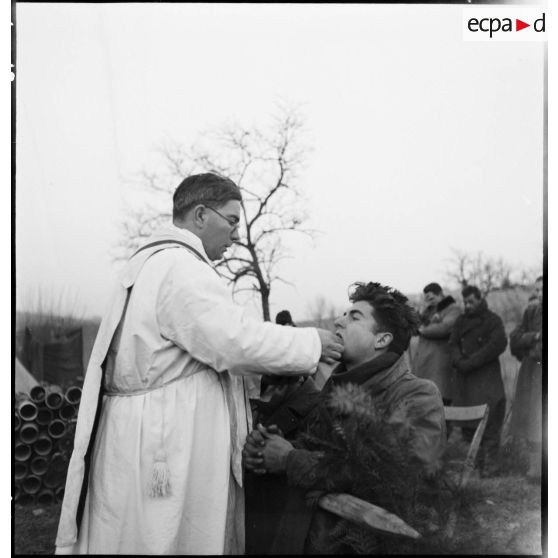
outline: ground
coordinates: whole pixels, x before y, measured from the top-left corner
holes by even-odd
[[[467,489],[468,510],[460,515],[456,526],[454,543],[456,552],[460,554],[542,554],[541,531],[541,485],[531,485],[521,477],[511,476],[506,478],[473,479]]]
[[[55,549],[54,544],[60,511],[60,504],[54,504],[47,506],[23,506],[15,504],[14,531],[14,554],[53,554]]]
[[[521,475],[482,479],[473,478],[466,490],[463,507],[458,515],[454,536],[450,542],[451,554],[541,554],[541,487],[527,482]],[[15,505],[14,553],[19,554],[52,554],[60,510],[60,504],[37,507]]]
[[[527,467],[525,451],[520,445],[513,446],[508,443],[486,463],[485,473],[481,475],[477,467],[453,505],[457,517],[453,537],[439,548],[449,554],[542,554],[541,498],[542,494],[541,484],[527,481],[524,474]],[[461,463],[470,446],[462,440],[459,429],[455,428],[451,434],[445,456],[446,464],[456,459]]]

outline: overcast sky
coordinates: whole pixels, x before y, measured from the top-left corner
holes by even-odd
[[[111,259],[124,211],[139,195],[129,181],[141,168],[157,169],[156,147],[168,138],[190,145],[201,132],[235,120],[245,125],[267,122],[278,100],[298,105],[305,117],[311,151],[298,183],[307,200],[308,226],[322,231],[314,243],[302,239],[291,244],[291,259],[282,265],[283,276],[295,286],[277,284],[272,291],[272,313],[288,307],[296,320],[307,316],[310,303],[321,294],[339,308],[345,304],[348,284],[356,280],[376,280],[415,294],[430,280],[447,284],[445,273],[452,248],[503,258],[515,266],[533,268],[542,263],[543,43],[464,42],[461,33],[463,6],[297,5],[125,5],[17,4],[17,140],[16,249],[18,306],[26,306],[37,296],[80,308],[87,314],[102,314],[118,269]]]

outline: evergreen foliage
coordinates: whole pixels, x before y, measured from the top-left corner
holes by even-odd
[[[362,387],[350,384],[333,387],[326,406],[320,406],[319,412],[302,437],[305,449],[321,452],[322,456],[317,466],[315,487],[326,492],[348,493],[381,507],[397,515],[423,535],[425,540],[417,542],[377,533],[370,529],[345,520],[339,520],[329,534],[340,552],[363,554],[376,553],[414,553],[426,551],[430,534],[437,532],[444,515],[443,509],[449,509],[451,494],[444,484],[442,474],[426,476],[422,466],[409,450],[412,433],[410,424],[389,423],[385,410],[374,406],[369,394]],[[322,549],[328,554],[331,549]]]

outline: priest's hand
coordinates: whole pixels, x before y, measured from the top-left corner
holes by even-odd
[[[335,362],[340,360],[344,349],[342,340],[337,336],[328,330],[317,328],[321,343],[322,349],[320,360],[329,364],[334,364]]]
[[[263,466],[268,473],[283,473],[286,469],[287,456],[294,448],[292,444],[279,435],[271,434],[266,440],[265,446],[261,450],[263,457]]]

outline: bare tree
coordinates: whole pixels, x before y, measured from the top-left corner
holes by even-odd
[[[462,288],[468,285],[469,281],[469,264],[470,256],[466,253],[459,250],[453,249],[453,254],[452,258],[449,262],[449,265],[447,273],[448,278],[454,281]]]
[[[532,288],[535,282],[536,278],[542,275],[541,268],[542,270],[542,265],[538,265],[540,266],[525,267],[520,270],[519,275],[518,283],[523,287],[528,288]]]
[[[303,144],[304,122],[298,112],[291,108],[280,108],[268,127],[231,125],[225,126],[216,132],[203,134],[193,147],[187,148],[175,143],[166,144],[160,150],[164,165],[164,172],[154,173],[142,172],[139,181],[141,187],[155,196],[152,205],[131,210],[122,225],[122,237],[117,258],[129,256],[158,226],[171,219],[171,210],[160,206],[162,198],[168,203],[175,188],[184,177],[197,172],[215,172],[233,179],[243,193],[241,221],[243,237],[217,267],[233,286],[233,292],[250,291],[259,294],[264,320],[270,321],[269,301],[272,286],[275,281],[288,282],[280,276],[277,264],[289,255],[284,244],[284,235],[290,231],[312,235],[312,231],[302,226],[307,216],[301,208],[302,195],[295,184],[308,150]]]
[[[476,285],[485,296],[491,291],[498,289],[510,289],[515,285],[512,281],[513,267],[501,258],[492,258],[485,255],[480,251],[474,254],[471,254],[460,250],[452,249],[453,256],[449,261],[447,276],[462,288],[468,285]]]

